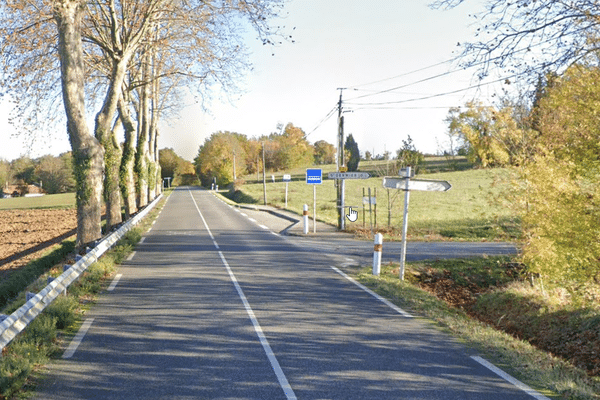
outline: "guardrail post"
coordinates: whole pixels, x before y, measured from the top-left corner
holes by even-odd
[[[380,274],[381,263],[382,253],[382,249],[383,237],[381,233],[376,233],[374,241],[373,264],[373,275],[379,276]]]
[[[304,204],[303,209],[303,221],[304,223],[303,232],[305,235],[308,234],[309,228],[308,208],[308,205],[306,204]]]

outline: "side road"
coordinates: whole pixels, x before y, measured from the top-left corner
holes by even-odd
[[[304,235],[302,217],[291,212],[270,206],[243,204],[238,204],[217,193],[212,192],[214,196],[225,203],[234,207],[242,214],[259,225],[267,226],[271,230],[310,247],[315,251],[346,256],[362,263],[367,263],[372,260],[373,242],[355,239],[352,234],[338,231],[336,227],[317,220],[316,233],[313,233],[313,222],[312,215],[309,219],[309,233]],[[517,254],[518,248],[514,243],[502,242],[409,242],[407,244],[407,261],[415,261],[454,258]],[[401,253],[401,242],[385,242],[383,246],[383,262],[398,261]]]

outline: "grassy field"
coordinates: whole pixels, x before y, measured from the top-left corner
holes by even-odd
[[[511,210],[490,201],[492,194],[498,194],[500,189],[493,186],[495,179],[507,173],[502,169],[467,169],[456,171],[428,173],[432,171],[452,169],[450,163],[442,157],[429,159],[416,178],[446,180],[452,184],[452,189],[446,192],[411,192],[409,206],[409,239],[414,240],[515,240],[519,235],[519,224]],[[372,196],[376,196],[376,214],[371,217],[378,230],[395,237],[402,223],[404,191],[382,188],[382,175],[397,176],[396,168],[382,161],[361,163],[359,170],[371,173],[372,177],[365,180],[346,180],[345,205],[359,211],[358,220],[354,223],[347,222],[347,230],[370,230],[370,217],[368,203],[363,211],[363,191],[367,194],[370,187]],[[335,165],[325,165],[323,169],[324,180],[322,185],[317,185],[317,219],[335,225],[337,221],[335,181],[327,179],[327,173],[335,170]],[[308,204],[312,216],[313,202],[313,186],[305,183],[305,169],[291,171],[292,179],[288,188],[288,210],[301,214],[303,204]],[[285,208],[285,184],[282,180],[283,171],[275,174],[275,183],[270,173],[267,177],[267,203],[276,207]],[[247,177],[246,182],[241,189],[248,200],[263,204],[263,188],[262,181],[257,183],[256,175]],[[388,229],[388,206],[391,214],[389,226],[396,230]],[[465,164],[465,160],[460,160],[459,170]]]
[[[47,195],[39,197],[21,197],[4,199],[0,199],[0,210],[7,209],[23,209],[46,208],[75,208],[75,193],[65,193],[63,194]]]

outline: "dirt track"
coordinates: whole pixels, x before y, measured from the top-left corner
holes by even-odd
[[[42,255],[51,244],[58,243],[75,234],[76,222],[76,209],[33,209],[31,210],[0,210],[0,279],[6,276],[13,270],[17,269],[32,260]]]

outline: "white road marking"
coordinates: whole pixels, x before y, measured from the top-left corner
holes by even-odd
[[[266,337],[246,297],[222,252],[218,251],[218,253],[228,273],[252,323],[255,331],[275,373],[281,387],[285,394],[287,399],[292,400],[296,400],[297,398],[270,346]],[[190,191],[192,199],[208,233],[213,240],[214,245],[218,249],[218,245],[211,232],[197,204]]]
[[[337,268],[332,266],[329,267],[354,284],[374,297],[405,317],[410,318],[414,318],[411,314],[403,310],[397,306],[366,287],[349,276]]]
[[[258,222],[254,219],[250,217],[248,217],[249,220],[255,223],[256,223]]]
[[[95,318],[87,318],[83,323],[75,337],[73,339],[65,352],[62,357],[63,359],[67,359],[73,356],[84,337],[91,326]]]
[[[127,258],[126,260],[129,261],[131,261],[135,255],[136,253],[136,251],[133,251]]]
[[[146,237],[142,237],[138,243],[139,244],[143,244],[145,240]]]
[[[113,291],[116,287],[118,283],[122,276],[122,274],[117,274],[113,280],[110,285],[107,289],[107,291]]]
[[[244,213],[241,213],[242,216],[248,217],[248,215]]]
[[[275,232],[272,232],[271,230],[271,234],[275,235],[273,236],[281,237],[281,235]]]
[[[538,400],[550,400],[549,398],[541,394],[500,369],[479,356],[471,356],[471,358],[477,362],[493,372],[499,376],[503,379],[512,384],[521,390],[525,392],[534,398]]]
[[[259,224],[259,227],[263,228],[261,229],[269,230],[269,228],[267,226]]]

